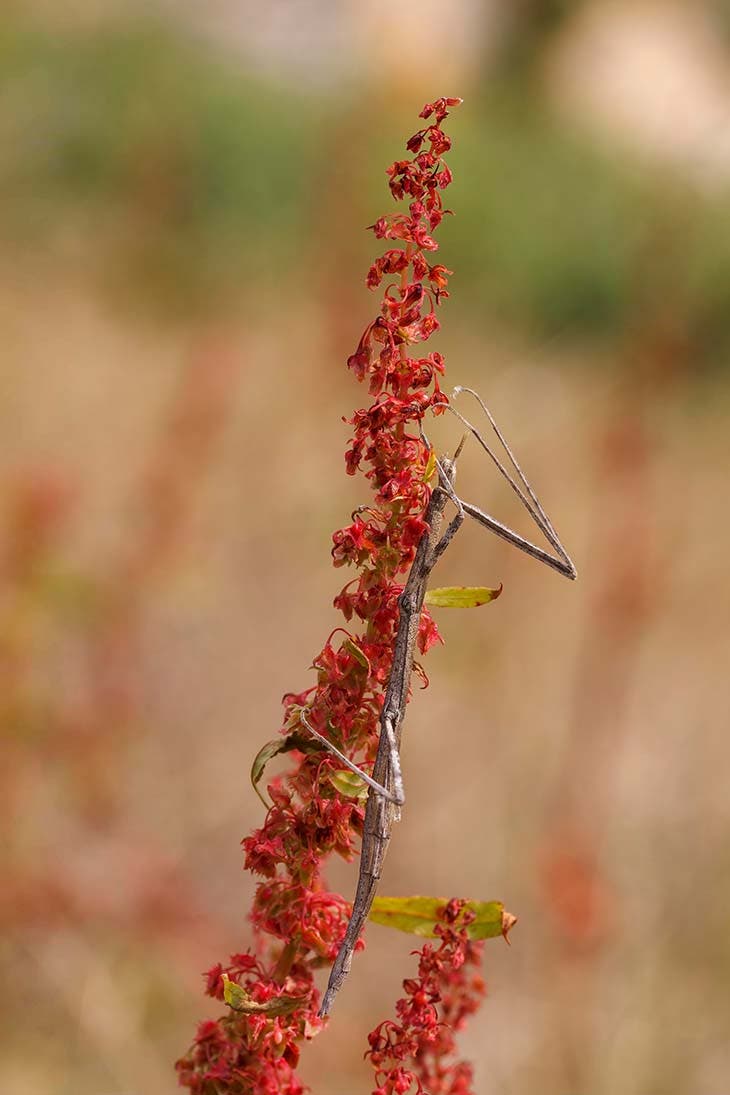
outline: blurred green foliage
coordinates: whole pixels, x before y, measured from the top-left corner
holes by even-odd
[[[288,275],[303,275],[330,245],[321,235],[333,125],[346,132],[346,110],[357,108],[253,77],[235,60],[161,25],[54,36],[7,23],[0,33],[1,231],[7,241],[48,250],[75,225],[75,237],[114,248],[104,270],[148,303],[181,309],[217,307],[243,288],[272,293]],[[729,206],[725,197],[709,200],[665,172],[644,170],[559,123],[541,106],[531,79],[495,77],[482,99],[453,116],[455,185],[449,195],[459,214],[442,227],[443,260],[456,270],[453,305],[489,322],[501,321],[536,337],[618,340],[641,323],[646,305],[682,318],[682,338],[697,363],[724,364],[730,355],[730,259]],[[354,176],[376,212],[388,204],[381,167],[401,151],[380,123],[369,138],[368,169]],[[364,256],[375,250],[365,233],[352,246]]]
[[[160,27],[129,28],[90,35],[54,35],[5,28],[0,39],[0,131],[6,152],[2,174],[3,230],[43,243],[68,216],[91,235],[101,229],[132,248],[125,265],[136,284],[186,306],[199,297],[224,292],[229,281],[258,277],[295,261],[307,202],[304,192],[314,173],[317,152],[310,143],[313,121],[304,104],[273,87],[254,83],[204,47]]]
[[[545,111],[512,95],[501,98],[480,120],[480,134],[464,134],[450,160],[459,178],[481,181],[459,194],[459,212],[443,233],[444,243],[459,272],[459,293],[464,282],[468,302],[489,301],[489,310],[537,337],[617,339],[645,324],[681,323],[681,338],[701,362],[718,364],[727,360],[730,352],[729,266],[730,260],[730,204],[725,196],[710,199],[670,172],[652,171],[555,123]]]

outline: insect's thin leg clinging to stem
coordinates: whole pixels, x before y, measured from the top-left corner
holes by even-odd
[[[334,755],[350,770],[361,778],[377,794],[397,806],[402,806],[404,802],[403,785],[398,754],[393,740],[391,761],[393,765],[394,783],[395,790],[392,792],[372,778],[353,762],[326,738],[314,729],[302,711],[299,715],[300,721],[308,732],[330,752]]]
[[[463,518],[463,510],[456,498],[457,514],[443,535],[439,536],[445,506],[452,495],[451,480],[454,473],[453,462],[438,465],[441,482],[433,490],[425,515],[428,528],[418,544],[406,583],[398,600],[399,614],[390,673],[380,717],[381,735],[373,772],[386,785],[402,789],[399,747],[426,586],[433,566],[439,555],[438,545],[448,543]],[[376,893],[393,825],[398,816],[398,804],[371,787],[365,811],[357,887],[346,932],[330,973],[328,984],[320,1006],[319,1016],[327,1015],[350,969],[355,949]],[[433,451],[425,436],[424,443]]]

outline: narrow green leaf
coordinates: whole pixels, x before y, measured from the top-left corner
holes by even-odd
[[[405,898],[391,897],[375,897],[368,919],[376,923],[422,937],[431,938],[435,936],[435,928],[439,920],[439,913],[447,903],[447,899],[433,897],[414,896]],[[502,902],[489,902],[469,901],[465,907],[475,913],[477,918],[466,928],[469,938],[477,940],[496,937],[502,934],[506,939],[509,931],[516,921],[515,917],[505,911]]]
[[[430,590],[425,593],[424,604],[434,607],[446,607],[465,608],[478,607],[496,599],[501,593],[503,588],[501,584],[498,588],[494,589],[486,587],[445,587]]]
[[[262,1003],[253,1000],[247,992],[224,974],[223,978],[224,988],[224,1000],[234,1011],[250,1014],[264,1014],[273,1016],[288,1014],[304,1003],[306,996],[279,996]]]
[[[368,792],[368,788],[362,778],[355,773],[347,769],[328,772],[328,779],[339,793],[346,797],[351,797],[363,800],[367,797]]]
[[[256,793],[266,808],[268,809],[270,805],[261,793],[258,786],[267,764],[274,757],[284,750],[286,739],[282,738],[278,738],[267,742],[259,751],[254,759],[251,770],[250,777],[253,788]]]
[[[286,736],[270,740],[261,748],[254,759],[251,769],[250,777],[253,788],[268,811],[270,805],[260,792],[258,785],[263,775],[265,768],[269,761],[279,754],[284,753],[297,749],[305,752],[312,748],[317,743],[309,736],[305,737],[300,733],[295,732]]]
[[[343,643],[344,649],[348,651],[363,668],[370,674],[370,663],[366,655],[358,645],[351,639],[348,638]]]
[[[436,469],[436,454],[435,449],[431,448],[424,474],[424,482],[428,483],[432,477]]]

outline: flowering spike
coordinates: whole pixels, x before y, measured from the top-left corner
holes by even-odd
[[[262,825],[243,841],[245,865],[258,879],[251,917],[256,946],[207,971],[206,992],[230,1007],[220,1019],[201,1023],[188,1053],[177,1063],[179,1082],[197,1095],[302,1095],[304,1088],[296,1073],[300,1045],[322,1029],[314,971],[336,955],[351,910],[348,901],[327,889],[322,869],[330,854],[351,860],[364,821],[361,790],[336,757],[307,735],[306,723],[354,761],[367,767],[375,755],[380,711],[392,661],[403,575],[425,530],[424,515],[435,480],[433,456],[418,427],[425,414],[447,402],[437,379],[445,371],[442,355],[419,348],[439,328],[434,307],[448,296],[448,268],[428,258],[438,247],[433,235],[445,213],[440,195],[453,177],[441,158],[451,145],[441,125],[459,99],[440,97],[420,112],[428,124],[407,141],[408,158],[396,161],[386,170],[393,198],[408,201],[407,210],[382,216],[370,226],[376,238],[395,242],[369,268],[366,285],[374,291],[386,282],[377,316],[366,327],[347,364],[359,382],[366,382],[372,401],[348,420],[354,431],[345,455],[347,474],[362,471],[375,499],[352,515],[351,523],[333,534],[333,565],[355,567],[357,572],[334,600],[347,622],[362,622],[362,634],[331,635],[312,663],[317,681],[304,691],[284,695],[281,748],[271,741],[259,751],[251,775],[257,785],[266,763],[281,752],[290,751],[297,761],[285,776],[274,777],[267,788],[272,802]],[[398,1006],[400,1025],[382,1024],[370,1037],[372,1060],[378,1070],[379,1094],[412,1090],[446,1091],[441,1078],[452,1076],[451,1092],[465,1092],[466,1065],[443,1066],[442,1054],[451,1052],[451,1031],[475,1005],[483,988],[471,971],[481,946],[465,937],[460,907],[448,903],[439,924],[440,946],[427,945],[420,954],[419,979],[405,982],[406,996]],[[422,654],[441,638],[426,608],[419,622],[418,647]],[[415,1074],[406,1065],[415,1054]]]
[[[461,901],[452,899],[440,909],[434,933],[440,941],[438,947],[427,942],[418,953],[418,976],[403,981],[404,996],[396,1003],[397,1021],[385,1020],[369,1036],[369,1056],[375,1071],[377,1087],[372,1095],[389,1095],[410,1092],[434,1095],[472,1095],[472,1068],[466,1061],[449,1062],[455,1051],[455,1032],[463,1027],[467,1018],[477,1010],[486,991],[479,969],[484,943],[469,940],[469,927],[476,915]]]

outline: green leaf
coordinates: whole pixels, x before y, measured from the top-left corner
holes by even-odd
[[[436,453],[433,447],[430,451],[423,478],[424,482],[428,483],[432,477],[436,469]]]
[[[371,668],[370,663],[365,653],[352,639],[348,638],[343,642],[343,648],[349,652],[355,659],[366,671],[369,676]]]
[[[494,589],[486,587],[446,587],[429,590],[425,593],[424,604],[434,607],[443,607],[466,608],[477,607],[488,603],[494,600],[501,594],[503,587],[501,583],[498,588]]]
[[[254,759],[251,769],[250,778],[254,790],[266,808],[269,809],[269,804],[261,793],[258,786],[266,766],[271,759],[283,751],[286,739],[278,738],[267,742],[259,751]]]
[[[253,788],[268,811],[270,805],[260,792],[258,785],[263,775],[265,768],[269,761],[279,754],[297,749],[305,752],[317,743],[310,737],[305,737],[301,734],[295,732],[283,737],[270,740],[261,748],[254,759],[251,769],[250,777]]]
[[[368,791],[368,787],[359,775],[347,769],[328,772],[328,779],[339,793],[346,797],[351,797],[363,800],[367,797]]]
[[[264,1014],[273,1016],[287,1014],[299,1007],[307,1000],[308,996],[279,996],[262,1003],[253,1000],[247,992],[224,974],[222,979],[224,984],[224,1000],[234,1011],[250,1014]]]
[[[435,937],[435,928],[439,920],[439,913],[449,901],[443,898],[414,896],[410,897],[375,897],[369,916],[373,922],[422,937],[431,938]],[[505,940],[516,919],[512,914],[506,912],[501,902],[489,902],[469,901],[465,907],[476,914],[476,918],[467,928],[468,937],[475,940],[496,937],[503,934]]]

